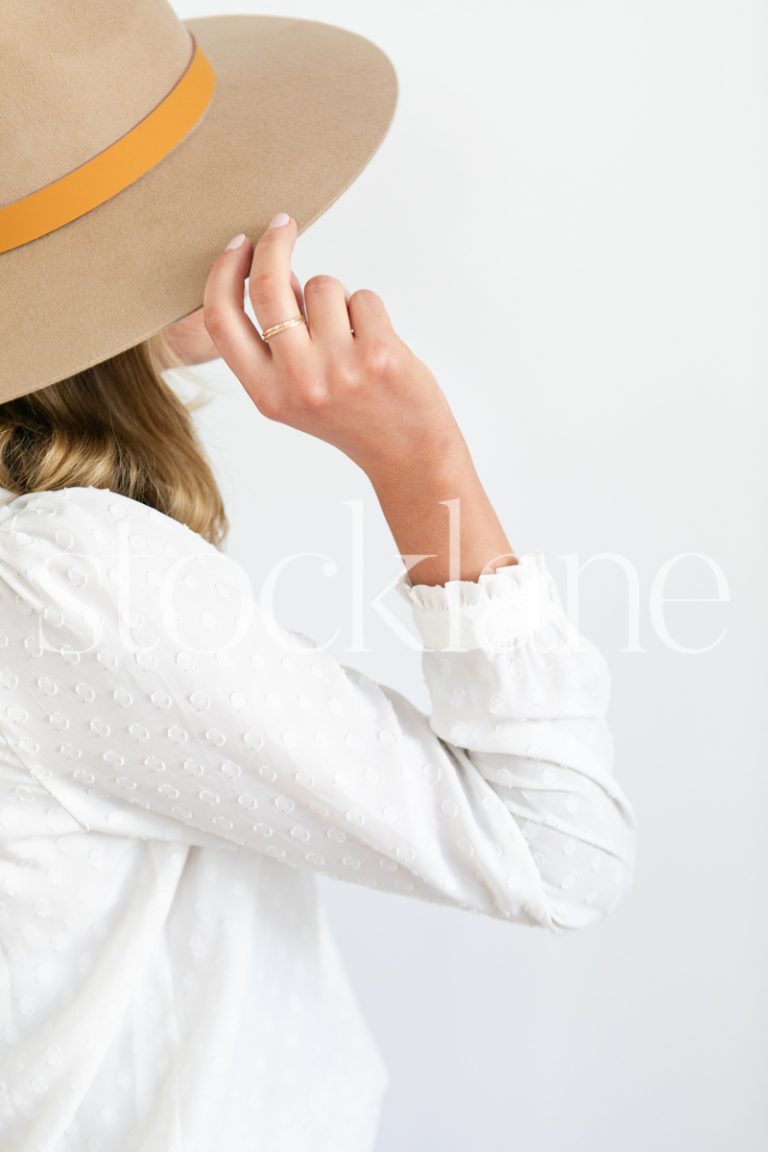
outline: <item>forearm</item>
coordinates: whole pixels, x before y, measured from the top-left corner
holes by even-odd
[[[404,556],[426,555],[409,569],[411,583],[437,585],[453,579],[476,580],[481,573],[504,565],[517,563],[517,559],[479,478],[464,438],[458,430],[448,440],[429,447],[415,459],[368,474],[400,553]]]

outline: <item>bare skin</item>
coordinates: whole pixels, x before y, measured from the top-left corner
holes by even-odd
[[[213,263],[206,282],[203,307],[162,332],[186,364],[199,364],[222,356],[261,414],[333,444],[362,468],[370,480],[400,552],[408,566],[411,583],[437,585],[456,579],[471,580],[517,559],[478,477],[469,450],[445,397],[431,371],[396,334],[381,297],[367,288],[348,294],[343,283],[329,275],[315,275],[302,288],[290,265],[297,234],[296,221],[291,217],[285,226],[266,229],[255,245],[247,238],[240,247],[223,251]],[[245,285],[261,331],[301,312],[308,322],[285,330],[265,342],[243,308]],[[457,501],[459,529],[450,546],[448,507],[441,501]]]

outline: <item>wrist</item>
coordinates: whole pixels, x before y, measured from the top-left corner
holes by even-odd
[[[452,427],[430,428],[417,437],[412,437],[407,445],[400,443],[380,458],[365,465],[364,470],[378,494],[391,489],[401,490],[416,485],[421,492],[427,487],[441,487],[447,484],[458,485],[460,477],[466,477],[474,472],[474,465],[466,441],[455,423]]]

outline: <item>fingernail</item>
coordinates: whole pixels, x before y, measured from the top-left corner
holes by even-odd
[[[246,237],[244,233],[239,233],[230,240],[225,247],[225,250],[230,250],[241,246],[244,241],[245,241]]]
[[[284,212],[280,212],[270,221],[269,228],[276,228],[285,226],[290,221],[290,216]]]

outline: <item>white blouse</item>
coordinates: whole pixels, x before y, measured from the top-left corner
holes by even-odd
[[[611,911],[633,883],[636,849],[636,816],[612,774],[608,669],[602,656],[570,624],[541,552],[475,580],[413,586],[404,569],[396,588],[411,606],[432,707],[427,716],[396,691],[342,664],[300,633],[283,630],[255,598],[244,568],[176,520],[105,488],[74,487],[18,497],[0,489],[0,1147],[20,1152],[365,1152],[373,1147],[388,1072],[355,998],[316,893],[316,873],[557,933],[594,924]]]

